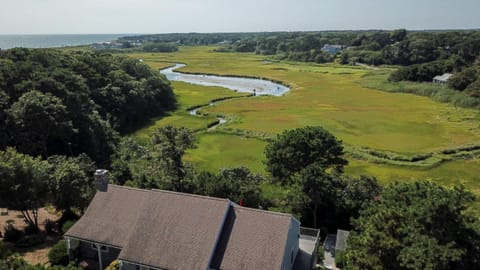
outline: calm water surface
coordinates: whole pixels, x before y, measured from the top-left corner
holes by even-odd
[[[16,47],[33,48],[41,48],[60,47],[71,46],[86,45],[94,43],[111,41],[115,40],[120,37],[129,35],[127,34],[84,34],[80,35],[0,35],[0,49],[7,49]]]

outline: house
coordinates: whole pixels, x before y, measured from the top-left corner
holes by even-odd
[[[433,83],[442,84],[446,84],[448,80],[449,80],[452,75],[453,74],[447,73],[442,74],[444,75],[438,75],[434,77],[432,81]]]
[[[326,52],[330,54],[335,54],[343,49],[345,47],[342,45],[333,45],[325,44],[321,49],[321,50]]]
[[[103,169],[95,172],[97,192],[83,216],[65,234],[69,258],[78,262],[83,261],[102,270],[114,260],[119,260],[121,270],[166,269],[192,270],[201,269],[209,270],[213,269],[236,270],[249,269],[304,270],[311,269],[314,264],[314,255],[318,242],[318,230],[309,235],[302,235],[299,221],[289,214],[278,213],[244,207],[238,205],[226,199],[217,198],[160,190],[145,190],[108,184],[108,172]]]

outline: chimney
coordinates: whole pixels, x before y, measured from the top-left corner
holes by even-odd
[[[99,169],[95,171],[94,175],[95,181],[95,185],[98,191],[102,192],[106,192],[108,189],[109,180],[108,175],[108,170],[103,169]]]

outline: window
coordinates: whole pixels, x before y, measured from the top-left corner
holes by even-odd
[[[100,251],[103,252],[108,252],[108,247],[103,245],[100,245]],[[98,250],[97,245],[98,244],[92,243],[91,244],[91,248],[95,250]]]

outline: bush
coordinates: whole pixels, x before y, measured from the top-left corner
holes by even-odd
[[[69,220],[65,222],[62,226],[62,232],[65,233],[74,225],[76,221],[72,220]]]
[[[48,234],[52,234],[52,233],[56,232],[57,224],[53,221],[49,219],[47,219],[45,223],[45,230]]]
[[[8,224],[8,225],[4,227],[4,232],[5,230],[4,237],[4,241],[15,243],[21,239],[24,235],[24,232],[15,228],[12,224]]]
[[[114,262],[113,260],[107,268],[104,269],[107,270],[119,270],[119,262],[118,260],[114,260]]]
[[[338,251],[335,255],[335,263],[336,267],[341,268],[343,268],[345,264],[345,256],[343,251]]]
[[[65,222],[74,220],[78,220],[79,218],[79,216],[75,213],[72,211],[68,210],[64,212],[58,221],[59,224],[63,225]]]
[[[48,253],[48,257],[51,264],[54,265],[67,265],[69,261],[68,258],[67,249],[65,240],[61,240],[55,244],[50,250]]]
[[[26,235],[34,235],[39,233],[39,228],[36,226],[32,225],[28,225],[28,226],[23,229],[25,230],[23,230]]]
[[[42,244],[45,242],[45,235],[43,234],[33,234],[31,235],[27,235],[22,238],[15,243],[15,246],[23,248],[30,247]]]
[[[0,260],[4,260],[5,259],[11,255],[11,252],[4,242],[1,242],[0,240]]]

